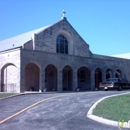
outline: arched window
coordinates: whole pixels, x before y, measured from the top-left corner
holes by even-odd
[[[57,52],[58,53],[68,54],[68,42],[66,38],[67,37],[62,36],[64,35],[59,35],[57,38],[56,42]]]

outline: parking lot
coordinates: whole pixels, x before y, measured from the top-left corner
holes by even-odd
[[[87,113],[92,104],[102,97],[115,94],[129,92],[127,91],[107,91],[109,92],[101,91],[96,91],[92,92],[86,92],[68,93],[64,93],[42,94],[31,94],[18,96],[2,100],[0,100],[0,121],[4,121],[0,125],[0,130],[53,130],[118,130],[118,128],[111,126],[99,123],[95,121],[88,119],[86,116]],[[22,112],[19,112],[22,110],[37,102],[39,102],[39,103],[33,106]],[[7,118],[11,116],[12,116],[10,119]],[[14,116],[11,115],[17,114]]]

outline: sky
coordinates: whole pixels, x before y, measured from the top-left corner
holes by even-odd
[[[90,47],[91,52],[95,54],[106,55],[114,55],[119,54],[130,53],[130,0],[0,0],[0,41],[20,34],[48,25],[53,24],[60,20],[62,16],[62,10],[64,9],[66,12],[66,17],[69,22],[86,42]]]

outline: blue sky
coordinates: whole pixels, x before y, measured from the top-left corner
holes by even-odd
[[[48,25],[52,24],[60,20],[62,16],[62,10],[65,9],[67,18],[70,23],[85,41],[90,45],[90,49],[94,54],[109,55],[121,54],[126,53],[130,53],[130,0],[0,0],[0,40],[2,40],[36,29]]]

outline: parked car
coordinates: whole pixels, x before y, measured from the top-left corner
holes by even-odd
[[[112,89],[118,89],[116,90],[120,91],[124,88],[130,88],[130,83],[127,79],[117,78],[109,78],[105,81],[107,82],[101,82],[99,86],[99,88],[102,88],[107,91],[107,90]]]

